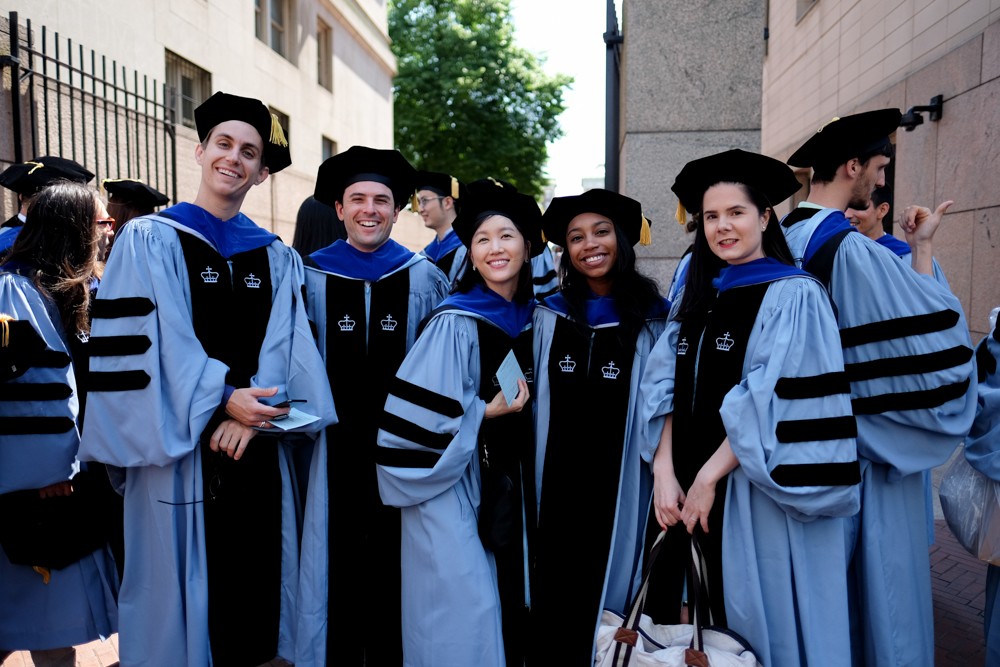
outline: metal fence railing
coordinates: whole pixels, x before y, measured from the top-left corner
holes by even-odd
[[[17,12],[10,12],[8,19],[9,52],[0,56],[0,70],[9,69],[9,107],[11,123],[10,155],[0,155],[0,162],[22,162],[41,155],[56,155],[76,160],[95,173],[98,178],[139,178],[176,199],[177,186],[174,90],[165,84],[59,35],[42,26],[36,32],[29,18],[21,27]]]

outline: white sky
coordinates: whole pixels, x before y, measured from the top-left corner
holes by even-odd
[[[582,193],[581,179],[604,176],[605,77],[606,49],[603,40],[606,24],[606,0],[511,0],[512,14],[516,30],[515,38],[518,45],[545,59],[544,68],[548,74],[562,73],[574,77],[574,83],[564,96],[566,110],[558,117],[565,136],[549,145],[548,174],[555,184],[557,197]],[[621,22],[621,2],[616,0],[619,26]]]

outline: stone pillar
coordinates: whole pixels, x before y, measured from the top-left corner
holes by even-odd
[[[623,0],[623,42],[621,96],[620,192],[642,202],[645,215],[652,220],[652,246],[637,246],[640,268],[666,289],[678,260],[692,239],[674,219],[677,201],[669,187],[686,161],[732,148],[759,151],[766,6],[759,0],[687,0],[683,2],[651,2],[647,0]]]

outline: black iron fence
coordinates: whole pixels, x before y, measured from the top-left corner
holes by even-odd
[[[7,53],[0,54],[0,70],[9,70],[3,85],[9,85],[10,140],[0,140],[0,161],[4,166],[44,155],[56,155],[76,160],[95,173],[98,178],[139,178],[177,200],[175,110],[173,101],[176,91],[155,79],[133,70],[41,26],[36,30],[29,19],[20,26],[17,12],[10,12],[7,26],[9,39]]]

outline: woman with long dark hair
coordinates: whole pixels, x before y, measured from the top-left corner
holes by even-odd
[[[530,257],[541,249],[540,212],[533,199],[500,182],[488,179],[469,184],[468,199],[453,227],[467,249],[469,265],[453,292],[431,315],[391,385],[378,440],[378,478],[382,501],[402,508],[402,605],[404,663],[413,666],[497,667],[523,665],[525,655],[527,559],[525,546],[533,532],[530,465],[533,457],[530,396],[532,383],[531,313],[534,306]]]
[[[0,554],[0,654],[7,650],[58,650],[111,634],[117,630],[117,579],[102,525],[109,521],[95,501],[108,485],[103,470],[80,472],[77,458],[84,406],[91,295],[96,283],[98,241],[96,193],[82,185],[66,182],[47,187],[34,198],[28,210],[28,219],[0,270],[0,308],[3,331],[0,356],[4,361],[0,389],[0,539],[4,553]],[[44,529],[39,535],[31,528],[36,519]]]
[[[772,208],[800,187],[787,165],[761,155],[734,150],[687,163],[672,186],[684,207],[696,214],[698,229],[683,295],[664,334],[652,351],[640,388],[646,449],[642,456],[653,466],[655,519],[668,533],[651,582],[651,596],[661,596],[661,622],[675,622],[679,614],[690,536],[696,531],[707,560],[712,617],[747,638],[761,662],[768,665],[851,664],[846,575],[849,548],[844,519],[859,509],[856,433],[836,322],[823,284],[793,265]]]
[[[652,483],[649,471],[641,465],[636,418],[638,386],[648,353],[664,329],[669,307],[654,282],[636,269],[635,244],[648,237],[648,226],[639,202],[611,191],[595,189],[578,196],[554,198],[542,218],[546,238],[564,249],[560,267],[562,291],[544,300],[533,316],[536,380],[536,492],[538,499],[538,537],[532,593],[532,609],[536,638],[535,656],[541,664],[592,665],[595,636],[603,607],[625,610],[636,591],[641,572],[642,542]]]

